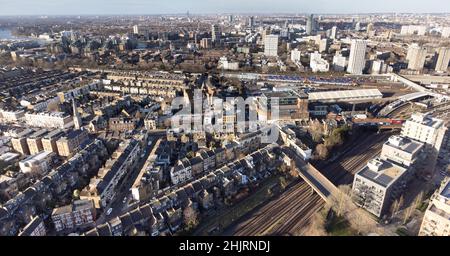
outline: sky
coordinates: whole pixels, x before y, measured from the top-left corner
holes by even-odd
[[[0,0],[0,15],[66,15],[121,14],[127,15],[132,14],[176,14],[189,12],[193,14],[236,13],[335,13],[360,13],[393,12],[432,13],[441,13],[445,12],[450,13],[450,5],[449,0]]]

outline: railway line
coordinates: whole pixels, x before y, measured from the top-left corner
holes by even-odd
[[[291,235],[299,231],[306,226],[310,219],[325,203],[318,194],[313,191],[305,181],[299,181],[279,197],[268,203],[259,209],[247,220],[242,223],[237,225],[232,235],[245,236],[278,235]]]
[[[278,197],[267,203],[229,229],[226,233],[230,235],[245,236],[286,235],[300,235],[304,233],[312,216],[320,210],[325,205],[325,201],[304,181],[300,180],[286,191]],[[362,132],[361,139],[353,141],[349,146],[338,158],[331,162],[324,164],[320,164],[319,170],[332,182],[337,186],[344,184],[351,184],[353,180],[353,175],[359,170],[371,159],[380,153],[383,143],[394,133],[386,131],[379,134],[366,132]]]
[[[390,132],[384,132],[379,134],[371,134],[365,137],[361,140],[355,143],[353,147],[344,153],[332,162],[322,166],[319,169],[329,180],[337,186],[351,183],[353,179],[353,175],[359,170],[371,159],[380,153],[383,143],[393,134]]]

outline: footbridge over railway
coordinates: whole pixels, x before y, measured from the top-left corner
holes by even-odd
[[[337,187],[313,166],[309,163],[305,162],[292,148],[288,147],[283,148],[284,153],[288,155],[292,159],[294,160],[300,176],[304,181],[310,185],[312,189],[326,201],[330,201],[330,196],[337,195],[338,191]]]

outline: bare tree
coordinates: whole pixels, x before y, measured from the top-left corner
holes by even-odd
[[[323,160],[327,159],[329,154],[328,149],[324,144],[318,144],[316,147],[316,153],[318,158],[322,160]]]
[[[323,135],[324,131],[323,126],[317,119],[310,121],[308,132],[310,133],[312,138],[316,143],[321,142]]]
[[[300,176],[299,175],[296,165],[295,161],[291,159],[290,164],[289,173],[292,177],[296,178]]]
[[[398,199],[397,199],[392,203],[391,207],[390,211],[391,209],[391,217],[393,218],[397,215],[399,211],[402,206],[402,202],[401,200],[402,198]]]
[[[413,204],[414,209],[418,208],[421,204],[423,200],[424,194],[422,190],[415,198]]]
[[[183,218],[184,224],[187,230],[189,230],[193,228],[198,225],[199,221],[198,214],[196,210],[194,208],[192,203],[188,203],[190,204],[183,210]]]
[[[372,219],[370,218],[369,214],[362,209],[358,208],[353,210],[349,213],[347,218],[352,228],[356,230],[359,234],[368,234],[368,233],[376,231],[376,222]]]
[[[408,220],[409,220],[413,213],[414,213],[415,209],[414,205],[412,205],[408,207],[404,210],[403,217],[403,224],[406,224]]]
[[[351,196],[351,189],[350,185],[341,185],[338,187],[338,191],[335,195],[333,194],[330,199],[332,209],[335,211],[337,216],[340,217],[344,215],[351,205],[352,204],[350,194]]]
[[[323,211],[317,212],[317,213],[313,215],[308,226],[304,232],[303,234],[299,234],[297,235],[316,236],[324,236],[328,235],[328,234],[325,229],[326,219],[325,210]]]

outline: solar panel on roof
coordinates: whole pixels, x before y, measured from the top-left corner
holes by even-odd
[[[377,179],[378,182],[384,185],[387,185],[394,179],[384,174],[381,174]]]

